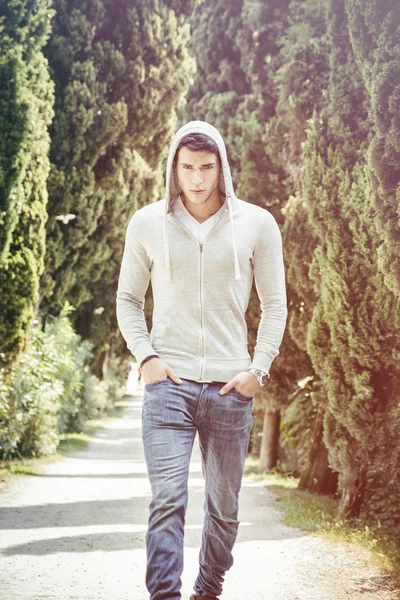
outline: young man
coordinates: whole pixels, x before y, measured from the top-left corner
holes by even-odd
[[[117,315],[119,326],[129,348],[141,367],[145,384],[142,411],[142,436],[152,495],[146,540],[147,558],[146,584],[152,600],[176,600],[181,598],[181,574],[183,569],[184,527],[188,495],[187,485],[190,459],[196,431],[199,435],[205,486],[204,521],[198,573],[191,599],[216,599],[221,593],[225,573],[233,564],[232,550],[238,531],[238,499],[253,419],[252,412],[254,394],[269,378],[270,365],[279,352],[287,317],[285,279],[281,237],[277,222],[268,210],[241,200],[235,196],[224,142],[218,130],[207,122],[193,120],[179,129],[170,146],[167,164],[165,198],[140,209],[132,216],[127,231],[117,294]],[[254,276],[262,311],[253,361],[249,354],[245,317]],[[143,311],[145,294],[151,279],[154,302],[152,331],[149,337]]]

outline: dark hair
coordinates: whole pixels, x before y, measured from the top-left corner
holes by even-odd
[[[200,151],[205,150],[215,154],[217,156],[220,166],[221,164],[221,160],[218,146],[216,142],[210,137],[205,134],[199,133],[192,133],[185,136],[180,142],[176,150],[173,162],[173,167],[176,168],[177,160],[179,151],[182,147],[186,147],[192,151]]]

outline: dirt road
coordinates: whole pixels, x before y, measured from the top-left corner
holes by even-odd
[[[141,395],[127,399],[118,419],[107,420],[84,451],[71,453],[61,461],[46,465],[40,476],[12,477],[0,495],[0,600],[149,600],[144,582],[145,566],[145,539],[150,491],[144,460],[141,437]],[[365,567],[362,558],[344,547],[308,535],[300,530],[283,525],[272,494],[260,484],[245,477],[241,490],[239,519],[241,523],[234,551],[235,564],[227,574],[221,600],[391,600],[399,598],[374,569]],[[185,547],[185,567],[183,575],[182,599],[189,598],[196,575],[203,516],[203,483],[198,442],[196,437],[189,478],[189,503],[186,520]]]

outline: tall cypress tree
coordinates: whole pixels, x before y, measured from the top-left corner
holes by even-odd
[[[303,154],[303,143],[307,137],[308,121],[315,110],[320,111],[324,105],[329,73],[329,57],[326,31],[328,3],[317,0],[292,0],[289,7],[288,23],[281,44],[278,69],[273,78],[277,89],[276,124],[273,131],[277,155],[289,174],[290,197],[283,210],[284,222],[282,230],[286,261],[289,314],[285,344],[290,340],[291,348],[283,348],[284,363],[280,371],[280,376],[287,372],[289,365],[293,373],[292,382],[298,382],[288,395],[288,407],[282,413],[284,432],[288,429],[285,424],[289,418],[296,431],[302,433],[296,437],[297,454],[305,457],[297,467],[300,477],[299,488],[324,493],[334,493],[337,485],[337,476],[329,466],[327,450],[322,438],[324,409],[322,401],[324,394],[323,384],[314,370],[307,352],[307,330],[317,299],[313,284],[309,276],[309,270],[318,240],[308,221],[309,211],[302,194]],[[286,432],[281,442],[284,448]]]
[[[281,131],[276,117],[278,94],[275,75],[282,62],[281,49],[288,24],[288,1],[269,0],[268,2],[255,2],[244,0],[240,26],[237,32],[237,43],[241,51],[241,64],[243,71],[247,74],[251,87],[251,92],[244,97],[239,111],[237,129],[238,136],[236,142],[240,149],[240,175],[237,191],[252,203],[269,207],[279,221],[283,221],[279,209],[285,204],[290,189],[289,174],[281,152]]]
[[[371,193],[377,213],[376,225],[378,234],[382,241],[377,250],[379,267],[384,276],[385,285],[400,298],[400,130],[400,38],[399,34],[400,22],[400,3],[396,0],[346,0],[346,7],[349,17],[349,22],[352,45],[358,59],[370,100],[374,134],[368,150],[369,177]]]
[[[243,0],[219,0],[215,3],[199,2],[189,20],[191,28],[191,48],[196,61],[196,72],[186,98],[186,102],[180,113],[180,123],[194,119],[202,119],[210,122],[220,130],[224,137],[227,146],[230,163],[236,179],[240,171],[240,106],[244,97],[251,89],[249,80],[241,65],[241,49],[238,43],[239,30],[242,26],[242,12]]]
[[[310,212],[310,224],[319,240],[310,272],[318,298],[308,332],[308,351],[315,369],[323,381],[327,394],[324,421],[324,440],[328,448],[330,465],[339,473],[339,486],[341,493],[340,514],[345,517],[359,515],[367,493],[370,489],[372,472],[384,463],[379,432],[385,430],[393,442],[399,423],[398,417],[390,424],[395,415],[394,394],[399,374],[393,362],[394,338],[400,334],[394,328],[396,306],[394,296],[384,287],[375,259],[379,241],[375,234],[373,210],[366,189],[364,155],[371,138],[371,126],[368,115],[368,102],[361,77],[357,70],[348,34],[344,0],[330,0],[329,29],[330,51],[330,78],[326,105],[320,115],[314,114],[305,146],[304,177],[304,195]]]
[[[50,0],[21,1],[11,0],[0,6],[0,223],[0,362],[3,366],[11,364],[25,348],[39,293],[39,279],[44,267],[46,210],[47,200],[46,181],[49,169],[48,153],[49,145],[48,128],[53,116],[54,86],[49,76],[47,61],[42,50],[50,33],[52,12]]]
[[[306,330],[311,317],[316,298],[308,273],[315,247],[317,242],[308,222],[308,208],[302,196],[303,144],[307,137],[308,122],[314,111],[320,112],[323,106],[329,75],[327,31],[327,1],[313,0],[292,0],[289,9],[288,21],[284,36],[281,41],[281,48],[278,61],[279,67],[274,75],[277,93],[276,118],[276,125],[273,130],[275,147],[281,163],[286,165],[289,181],[287,186],[292,194],[283,209],[284,217],[283,234],[285,247],[287,254],[287,282],[291,292],[290,303],[291,309],[288,324],[291,336],[300,350],[306,351]]]
[[[329,67],[328,63],[329,55],[326,32],[327,22],[327,0],[292,0],[289,7],[288,25],[282,42],[282,46],[279,58],[281,64],[274,77],[278,91],[277,113],[282,133],[280,140],[280,150],[290,172],[292,184],[297,191],[301,184],[302,156],[302,142],[307,138],[307,122],[311,117],[314,110],[320,112],[325,102],[325,93],[328,83]]]
[[[161,1],[145,0],[133,3],[126,0],[101,0],[93,1],[57,0],[52,37],[46,50],[56,87],[55,119],[52,126],[51,169],[49,180],[49,204],[47,278],[43,280],[43,311],[57,313],[66,297],[75,306],[74,323],[79,333],[95,342],[97,372],[101,377],[101,363],[115,341],[117,326],[115,314],[115,294],[125,230],[130,217],[137,208],[160,198],[164,182],[162,168],[176,124],[176,107],[182,103],[194,65],[187,51],[189,28],[182,17]],[[124,341],[118,336],[122,350]]]

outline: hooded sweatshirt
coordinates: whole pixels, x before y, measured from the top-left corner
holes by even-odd
[[[278,355],[287,320],[287,304],[281,234],[275,218],[268,210],[237,198],[235,194],[225,146],[222,136],[214,126],[204,121],[191,121],[177,130],[169,149],[166,173],[166,193],[164,198],[141,208],[133,214],[127,228],[116,299],[118,325],[129,349],[139,364],[149,355],[156,354],[172,367],[177,376],[200,382],[226,382],[250,366],[268,372],[274,358]],[[173,159],[182,137],[195,132],[202,133],[211,137],[218,145],[222,167],[219,180],[219,191],[226,199],[222,216],[201,242],[173,216],[173,207],[181,191],[173,170]],[[254,279],[260,303],[261,313],[253,359],[248,352],[248,334],[245,316]],[[154,307],[152,317],[152,328],[149,336],[144,315],[144,300],[150,281],[152,286]]]

